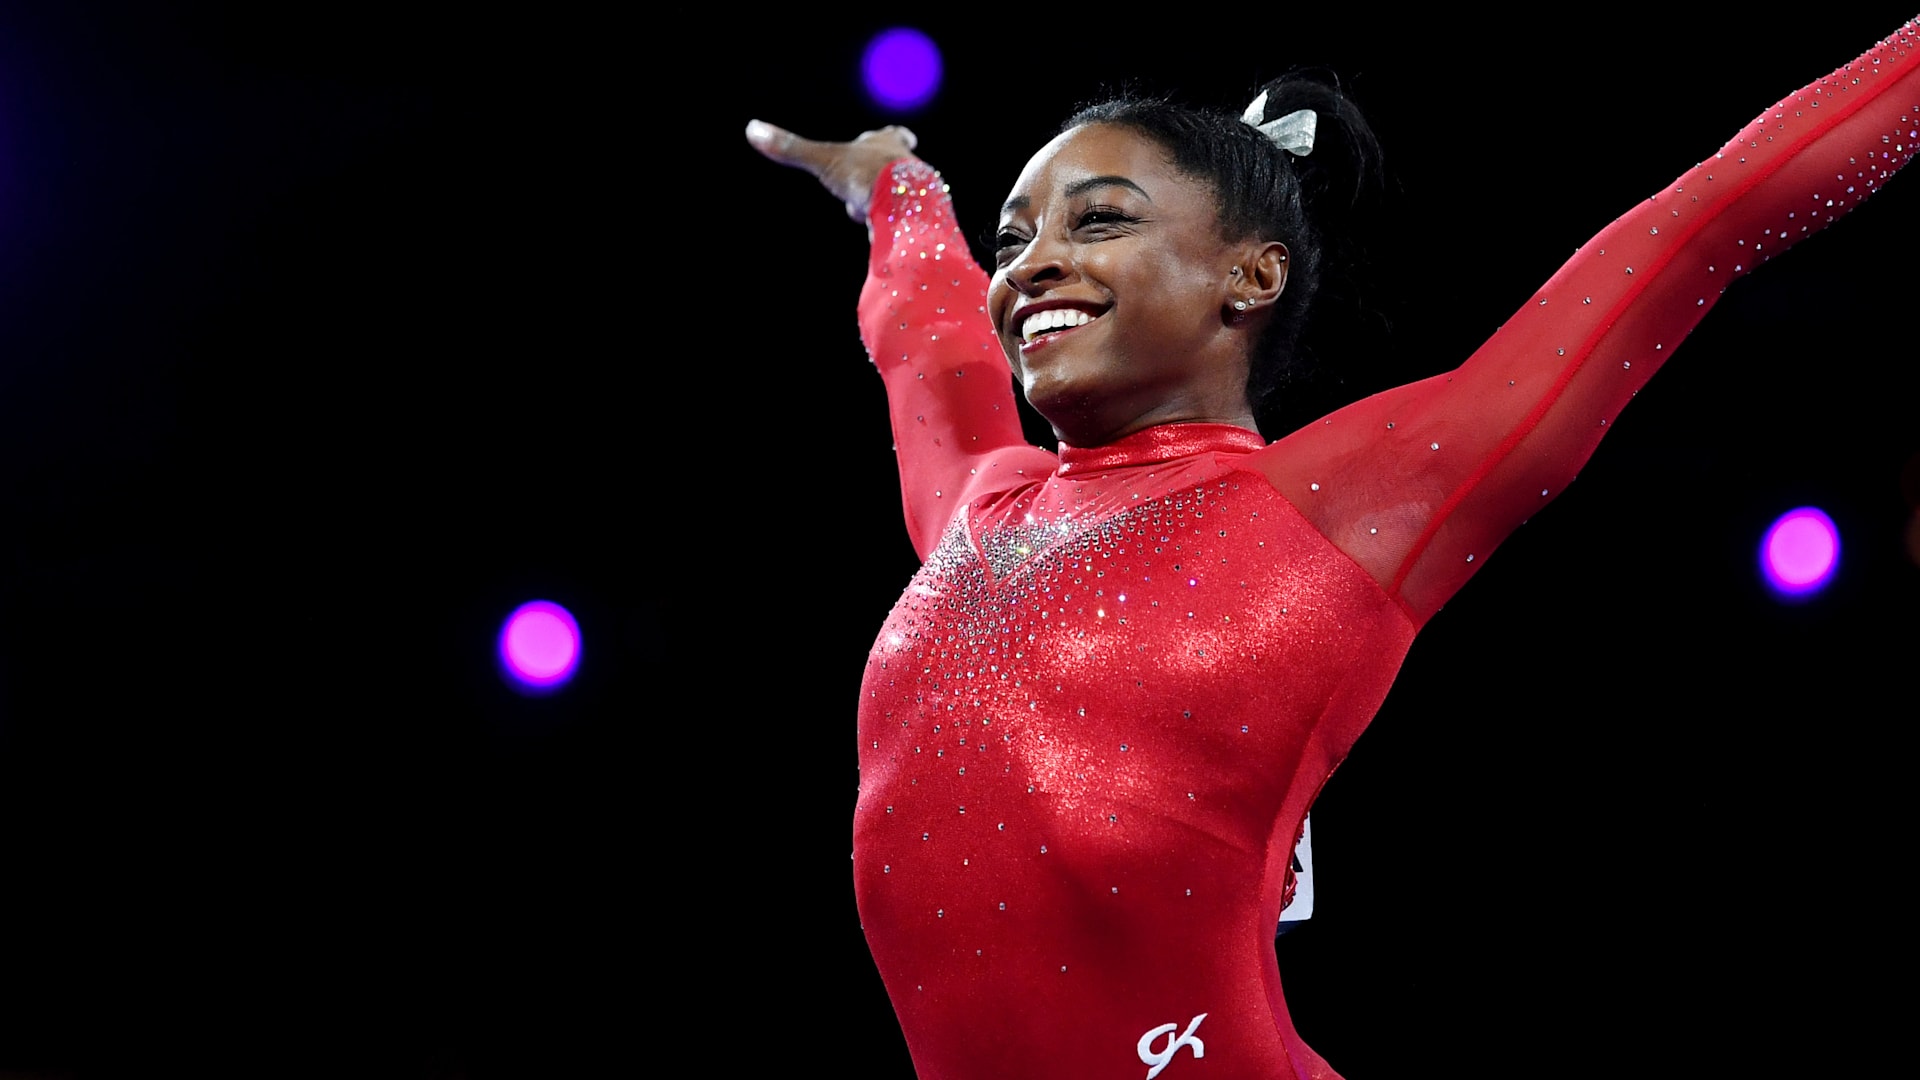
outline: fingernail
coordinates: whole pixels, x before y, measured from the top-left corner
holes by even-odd
[[[748,140],[757,144],[763,144],[771,141],[775,130],[772,126],[756,119],[752,119],[746,126],[745,133]]]

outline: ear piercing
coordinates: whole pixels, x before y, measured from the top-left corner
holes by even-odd
[[[1257,301],[1250,299],[1234,300],[1233,307],[1236,312],[1244,312]],[[1240,276],[1242,272],[1241,267],[1235,266],[1231,268],[1230,275],[1236,277]]]

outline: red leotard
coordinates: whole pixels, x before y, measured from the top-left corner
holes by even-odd
[[[1910,157],[1920,120],[1920,64],[1912,23],[1859,59],[1768,109],[1721,150],[1599,233],[1459,369],[1348,406],[1269,446],[1246,429],[1200,424],[1153,427],[1107,446],[1048,453],[1023,443],[1003,357],[984,317],[985,277],[970,259],[937,173],[905,160],[877,185],[871,218],[876,239],[860,312],[864,339],[888,386],[910,533],[925,562],[881,630],[862,685],[854,866],[861,920],[920,1077],[1332,1077],[1334,1072],[1295,1035],[1282,998],[1272,939],[1292,845],[1309,804],[1381,703],[1415,633],[1514,528],[1564,488],[1625,404],[1736,277],[1853,207]]]

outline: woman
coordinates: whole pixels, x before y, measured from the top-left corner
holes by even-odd
[[[1766,112],[1722,151],[1600,234],[1459,370],[1359,402],[1268,445],[1255,429],[1253,391],[1292,335],[1276,318],[1312,279],[1314,227],[1290,218],[1301,170],[1354,128],[1339,104],[1289,81],[1271,86],[1245,122],[1127,104],[1084,114],[1031,161],[1002,209],[991,284],[971,268],[937,175],[910,156],[912,137],[894,128],[845,145],[807,143],[760,125],[748,137],[771,157],[812,170],[875,235],[861,325],[870,354],[888,380],[910,530],[926,563],[882,631],[862,691],[855,875],[864,927],[921,1075],[1333,1075],[1292,1030],[1269,938],[1287,889],[1286,859],[1309,804],[1380,704],[1411,639],[1507,534],[1565,487],[1625,403],[1734,278],[1847,210],[1909,157],[1909,117],[1920,83],[1907,32]],[[1057,457],[1024,445],[998,366],[1001,356],[1063,444]]]

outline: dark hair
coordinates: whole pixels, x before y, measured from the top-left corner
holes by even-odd
[[[1337,261],[1346,245],[1344,223],[1359,201],[1380,186],[1380,146],[1369,125],[1330,73],[1311,70],[1290,73],[1265,85],[1264,123],[1301,109],[1314,109],[1318,126],[1311,154],[1295,158],[1235,112],[1176,104],[1166,98],[1123,96],[1079,109],[1063,126],[1062,131],[1088,124],[1110,124],[1130,128],[1160,143],[1177,169],[1214,186],[1222,235],[1225,240],[1270,239],[1284,243],[1289,251],[1287,286],[1251,356],[1247,398],[1256,409],[1277,389],[1307,373],[1295,353],[1331,256]]]

